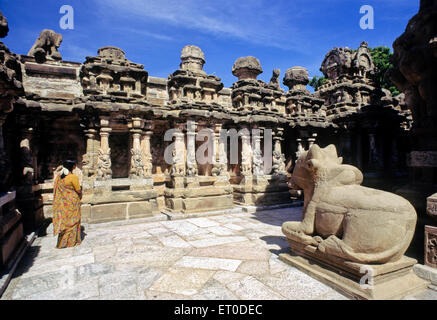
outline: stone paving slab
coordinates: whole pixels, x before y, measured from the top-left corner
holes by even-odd
[[[127,223],[116,222],[89,225],[85,224],[85,237],[81,246],[64,249],[55,249],[56,237],[49,235],[36,239],[21,261],[7,289],[1,299],[10,300],[68,299],[75,300],[157,300],[175,299],[194,300],[256,299],[263,300],[305,299],[326,300],[337,300],[348,299],[338,292],[279,260],[277,255],[288,250],[288,245],[281,231],[282,222],[301,220],[301,208],[284,208],[267,211],[253,212],[230,211],[220,215],[196,217],[169,221],[132,220]],[[437,299],[437,292],[428,290],[407,299]]]

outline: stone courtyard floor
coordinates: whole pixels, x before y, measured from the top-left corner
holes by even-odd
[[[327,286],[279,260],[277,255],[288,251],[288,245],[281,231],[282,222],[301,219],[301,208],[287,208],[257,213],[235,213],[181,220],[154,222],[117,222],[89,225],[85,225],[85,238],[81,246],[64,249],[55,249],[57,238],[50,235],[36,239],[23,258],[2,298],[7,300],[64,299],[74,300],[93,299],[139,299],[144,300],[161,299],[212,300],[239,299],[250,300],[313,299],[330,300],[347,298]],[[409,299],[437,299],[437,291],[427,290]]]

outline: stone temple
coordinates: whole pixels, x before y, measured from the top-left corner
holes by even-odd
[[[232,86],[227,89],[217,75],[208,75],[203,69],[208,58],[198,46],[188,45],[181,49],[180,61],[168,62],[179,67],[166,78],[153,77],[141,64],[129,60],[129,52],[110,46],[100,48],[95,56],[84,57],[84,62],[64,61],[58,49],[62,44],[62,36],[51,30],[43,30],[28,54],[14,54],[0,41],[0,265],[10,266],[25,235],[35,230],[52,216],[53,181],[64,159],[75,159],[83,190],[82,221],[89,224],[145,218],[156,219],[164,216],[170,220],[216,212],[226,215],[237,208],[253,212],[302,204],[302,192],[290,189],[290,175],[297,160],[318,145],[335,145],[344,162],[358,168],[369,185],[396,191],[414,204],[420,217],[425,215],[426,197],[437,191],[435,128],[435,102],[436,32],[427,26],[436,15],[435,1],[421,1],[421,10],[406,31],[394,44],[394,69],[389,72],[392,80],[403,93],[394,98],[389,90],[377,87],[374,81],[376,69],[366,41],[357,48],[334,48],[326,54],[320,69],[327,81],[313,93],[308,90],[309,74],[304,67],[292,66],[282,74],[276,68],[269,83],[256,79],[264,71],[260,61],[252,56],[238,58],[229,69],[236,78]],[[198,155],[206,140],[209,144],[207,161],[199,161]],[[0,14],[0,37],[8,34],[7,19]],[[226,134],[236,130],[234,153]],[[429,215],[435,215],[437,200],[430,197]],[[264,158],[271,158],[271,166],[264,166]],[[430,264],[436,266],[435,257],[429,254]],[[435,240],[436,234],[429,231],[427,237]],[[415,231],[423,237],[423,227]],[[288,89],[281,89],[281,81]]]

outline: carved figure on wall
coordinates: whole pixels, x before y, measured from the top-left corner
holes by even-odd
[[[271,86],[278,90],[280,90],[280,69],[274,69],[273,72],[272,76],[269,83],[269,86]]]
[[[131,152],[131,166],[130,177],[133,178],[143,178],[144,176],[144,166],[142,158],[142,153],[140,149],[132,149]]]
[[[99,149],[98,153],[97,174],[98,178],[104,180],[108,179],[112,176],[111,164],[110,149],[107,150]]]
[[[273,152],[273,166],[272,164],[273,173],[276,175],[284,175],[286,174],[285,165],[285,156],[280,152],[276,150],[274,151]]]

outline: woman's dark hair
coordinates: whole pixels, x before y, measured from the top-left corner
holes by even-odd
[[[67,169],[71,172],[73,171],[73,168],[76,164],[77,163],[73,160],[65,160],[63,163],[63,167]],[[61,176],[62,179],[66,176],[62,173]]]

